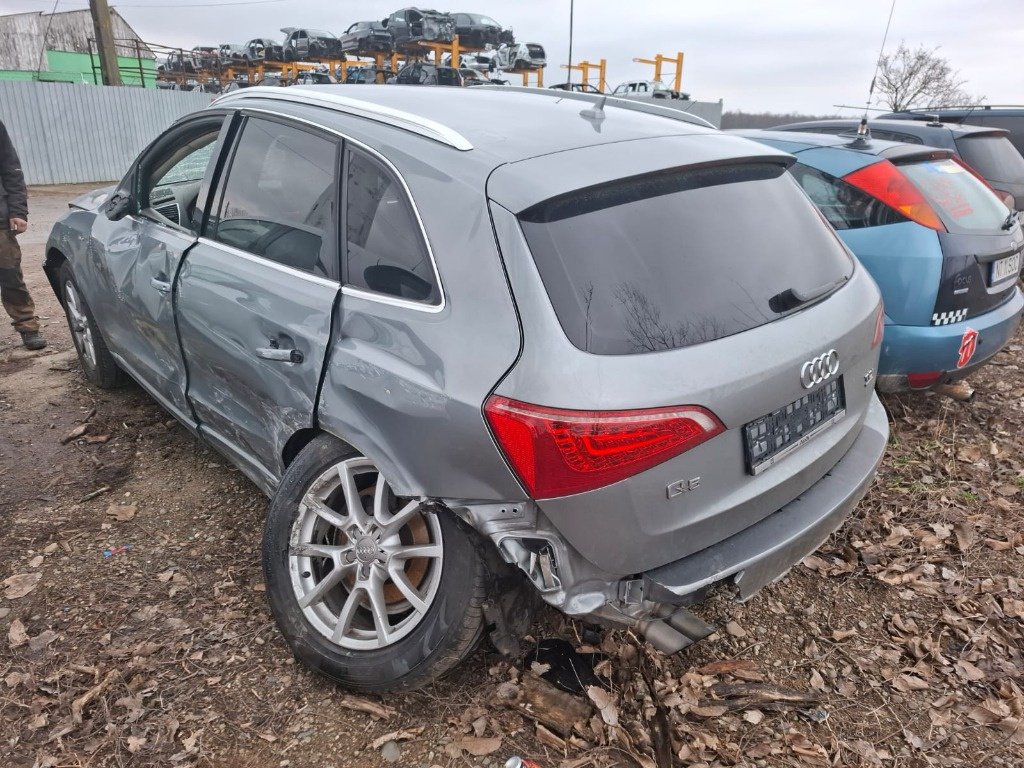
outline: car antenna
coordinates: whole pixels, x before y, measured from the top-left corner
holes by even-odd
[[[867,125],[868,115],[876,83],[877,77],[888,36],[895,7],[896,0],[892,0],[892,3],[881,47],[876,62],[876,68],[870,84],[868,96],[865,106],[865,111],[857,130],[857,138],[853,144],[860,142],[865,143],[870,139],[870,132]]]

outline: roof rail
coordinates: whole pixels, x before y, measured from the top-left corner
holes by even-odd
[[[946,105],[942,105],[929,107],[916,107],[899,110],[890,110],[894,112],[917,113],[926,113],[945,110],[979,110],[1002,109],[1024,109],[1024,104],[989,104]]]
[[[316,87],[296,86],[286,88],[257,86],[232,92],[215,99],[210,106],[222,106],[227,103],[261,98],[303,104],[316,104],[341,112],[381,123],[428,138],[461,151],[473,150],[471,142],[461,134],[445,125],[412,113],[380,105],[372,102],[328,92]]]
[[[614,97],[603,93],[591,93],[547,88],[489,85],[474,87],[497,91],[525,93],[552,98],[582,101],[590,104],[599,103],[603,98],[607,100],[605,106],[625,109],[633,111],[642,112],[708,128],[716,128],[713,124],[701,117],[684,111],[649,102]]]

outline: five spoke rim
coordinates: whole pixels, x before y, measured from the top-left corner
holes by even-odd
[[[68,313],[71,320],[71,331],[73,339],[78,350],[87,360],[91,368],[95,368],[97,364],[95,348],[92,333],[92,329],[84,312],[80,306],[80,301],[74,285],[70,281],[65,284],[65,297]]]
[[[324,472],[306,489],[290,532],[288,562],[292,587],[299,607],[307,621],[331,643],[350,650],[382,649],[406,637],[424,618],[437,594],[443,563],[443,542],[437,515],[420,500],[397,498],[371,461],[361,457],[340,462]]]

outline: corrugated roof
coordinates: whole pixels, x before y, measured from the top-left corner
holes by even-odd
[[[43,51],[48,50],[84,53],[90,53],[89,39],[96,38],[92,18],[89,10],[75,10],[51,14],[36,12],[4,15],[0,16],[0,70],[33,71],[48,71],[48,66]],[[111,10],[112,24],[118,56],[133,57],[139,55],[132,41],[142,42],[138,35],[116,11]],[[154,59],[156,55],[144,44],[140,44],[140,51],[144,58]]]

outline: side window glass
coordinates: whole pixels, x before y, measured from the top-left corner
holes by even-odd
[[[338,277],[333,234],[337,217],[335,174],[337,163],[337,142],[281,123],[250,117],[244,127],[227,176],[218,216],[211,221],[208,236],[212,239],[283,265],[332,279]]]
[[[396,177],[379,163],[360,153],[352,151],[348,154],[347,175],[347,253],[348,281],[352,286],[408,300],[439,304],[440,296],[428,250],[410,202]]]
[[[146,160],[141,170],[140,207],[146,216],[165,224],[173,224],[195,231],[199,218],[196,214],[196,207],[203,181],[212,160],[221,126],[220,122],[203,124],[185,132]]]
[[[791,169],[791,173],[812,201],[833,227],[839,230],[854,229],[884,225],[906,221],[904,216],[887,205],[840,179],[797,162]]]

